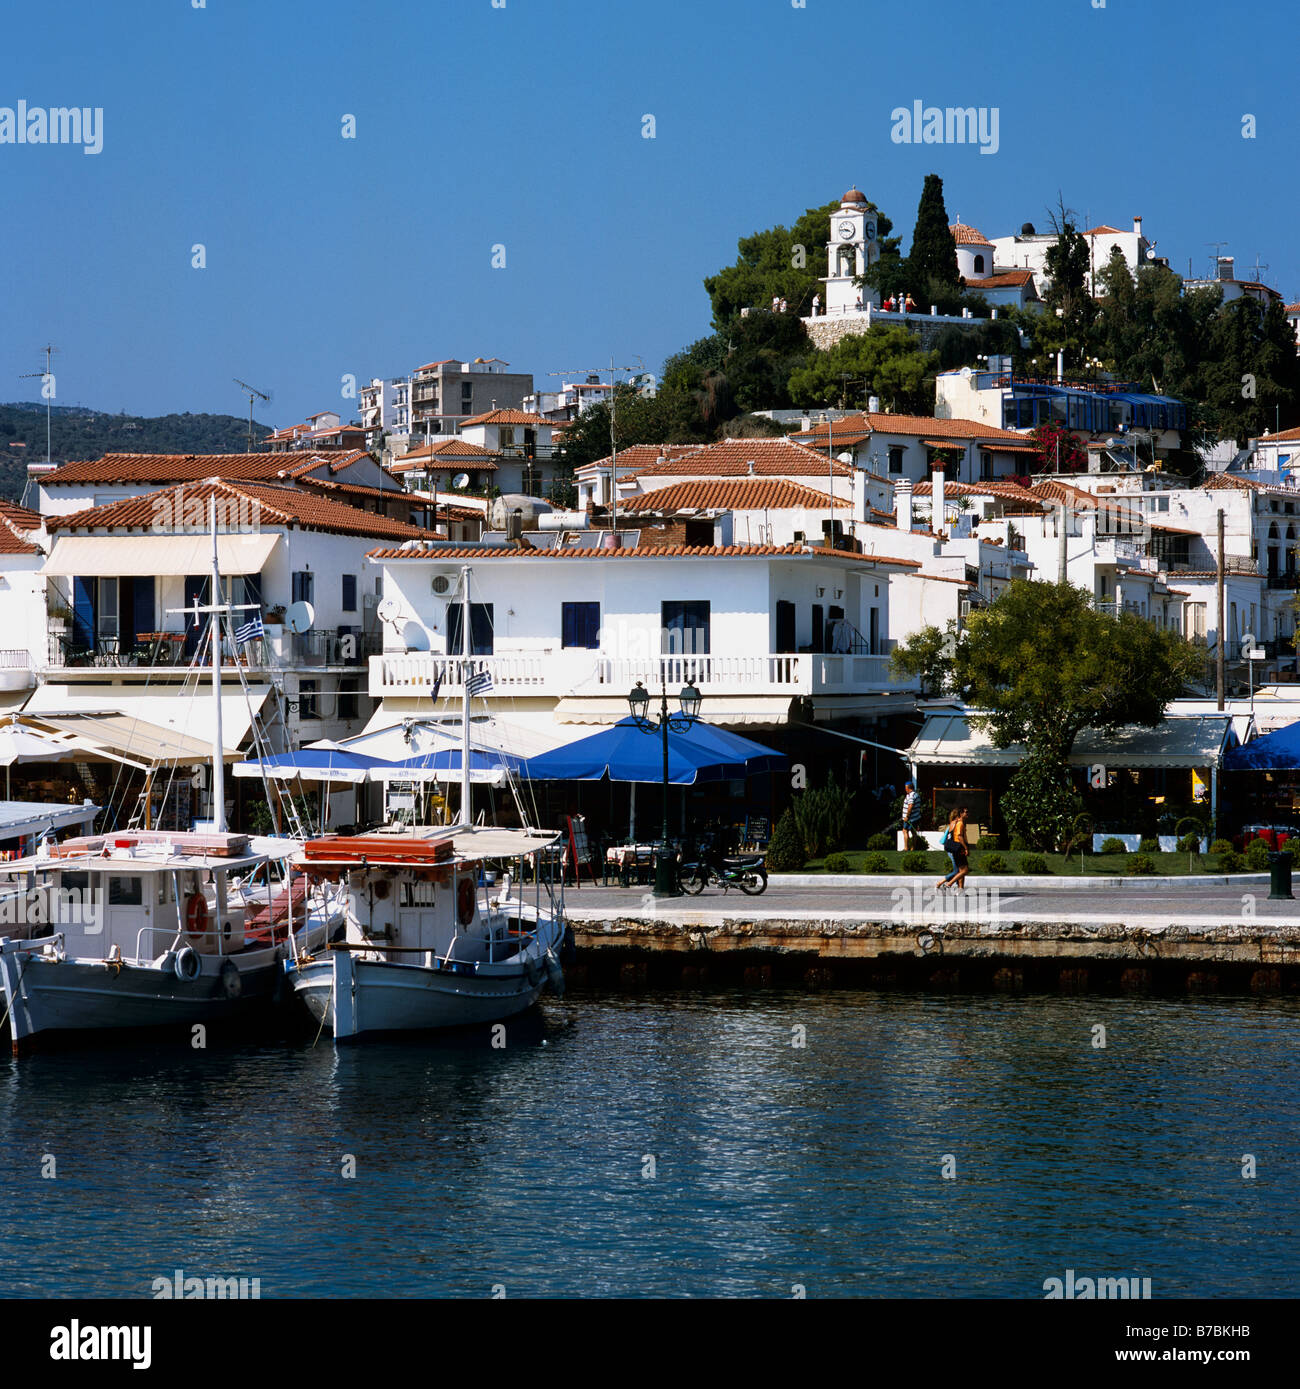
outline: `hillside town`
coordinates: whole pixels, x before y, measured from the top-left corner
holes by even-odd
[[[26,505],[0,505],[0,583],[6,591],[0,698],[11,722],[51,741],[50,757],[8,769],[26,799],[93,800],[128,821],[180,828],[213,817],[210,778],[174,774],[212,736],[211,709],[195,690],[196,608],[207,600],[206,542],[214,515],[227,600],[256,622],[256,635],[227,642],[222,658],[223,739],[233,755],[281,754],[333,742],[385,756],[412,746],[412,729],[439,723],[473,680],[481,747],[517,757],[553,750],[628,717],[628,691],[697,689],[703,721],[758,738],[804,770],[806,786],[832,779],[892,802],[912,779],[935,814],[956,787],[978,802],[986,831],[1001,828],[997,797],[1016,758],[967,725],[965,708],[890,658],[928,628],[958,633],[1018,581],[1068,582],[1100,613],[1133,616],[1195,644],[1204,660],[1159,730],[1133,730],[1125,764],[1089,745],[1072,756],[1082,783],[1116,791],[1114,814],[1147,830],[1166,801],[1219,815],[1220,771],[1229,750],[1300,716],[1295,654],[1300,427],[1213,442],[1194,436],[1195,403],[1066,359],[1067,350],[1020,367],[1004,352],[936,373],[928,410],[886,409],[880,400],[753,411],[740,437],[636,443],[578,462],[569,441],[586,420],[646,391],[591,374],[547,390],[497,357],[439,359],[357,388],[354,420],[333,409],[273,430],[252,453],[209,455],[122,454],[28,466]],[[885,324],[926,345],[944,330],[986,329],[1010,312],[1046,313],[1058,236],[1022,231],[992,238],[958,220],[948,225],[961,283],[985,308],[947,312],[869,283],[884,240],[867,197],[851,187],[824,225],[825,270],[810,304],[758,303],[740,309],[745,320],[797,316],[819,355]],[[727,820],[761,847],[792,794],[785,778],[768,776],[692,788],[673,809],[674,828]],[[1129,231],[1105,224],[1083,230],[1091,295],[1103,266],[1163,267],[1136,216]],[[551,812],[582,811],[609,839],[635,833],[636,793],[623,785],[597,797],[577,785],[549,791]],[[364,787],[325,806],[327,827],[383,820],[406,789]],[[1220,255],[1213,287],[1225,301],[1283,302]],[[256,813],[251,782],[226,783],[232,824]],[[467,644],[455,589],[462,570],[472,571],[472,630]],[[1300,303],[1284,306],[1300,352]],[[308,625],[285,616],[305,604]]]

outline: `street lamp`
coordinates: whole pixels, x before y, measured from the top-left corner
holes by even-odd
[[[657,722],[647,717],[650,695],[639,680],[628,696],[628,703],[633,721],[642,732],[649,734],[659,733],[662,740],[662,818],[661,847],[656,861],[655,897],[667,897],[682,895],[669,851],[669,755],[668,732],[686,733],[698,719],[702,700],[700,691],[689,681],[679,692],[680,715],[669,715],[664,677],[661,669],[661,703],[660,716]]]

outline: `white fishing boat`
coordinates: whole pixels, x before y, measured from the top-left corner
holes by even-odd
[[[475,827],[472,822],[468,679],[462,707],[460,820],[452,826],[389,826],[357,837],[325,836],[307,841],[296,863],[313,878],[347,885],[347,913],[344,934],[317,955],[306,954],[285,963],[291,986],[317,1020],[340,1041],[374,1033],[438,1029],[494,1022],[531,1008],[547,985],[563,992],[561,957],[565,936],[560,838],[556,832]],[[465,656],[469,658],[469,569],[461,570]]]
[[[270,1004],[283,985],[283,961],[294,948],[317,948],[343,919],[339,897],[292,876],[291,861],[302,841],[252,838],[227,831],[224,816],[224,766],[220,690],[220,619],[230,608],[222,602],[213,509],[213,603],[191,611],[210,614],[215,729],[212,765],[213,823],[209,831],[174,832],[138,829],[72,838],[0,867],[0,890],[5,934],[0,935],[0,985],[15,1055],[45,1033],[212,1023]]]

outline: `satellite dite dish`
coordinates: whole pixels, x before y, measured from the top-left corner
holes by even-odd
[[[453,487],[459,490],[463,490],[469,486],[469,475],[463,472],[456,475],[452,482]]]
[[[377,610],[377,615],[382,622],[390,622],[395,620],[400,610],[400,604],[397,599],[390,596],[383,599],[379,604]]]
[[[299,601],[291,604],[286,613],[286,623],[292,633],[299,634],[309,631],[314,623],[315,615],[313,606],[309,603],[304,601]]]
[[[424,627],[417,621],[413,619],[407,621],[402,628],[402,638],[404,646],[407,651],[426,651],[430,649],[430,642],[428,634]]]

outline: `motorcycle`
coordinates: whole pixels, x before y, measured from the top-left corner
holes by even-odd
[[[682,891],[689,895],[698,895],[708,886],[720,886],[724,892],[736,885],[746,895],[758,895],[766,890],[768,879],[765,858],[762,854],[738,855],[723,855],[706,843],[705,851],[698,860],[682,863],[679,874]]]

